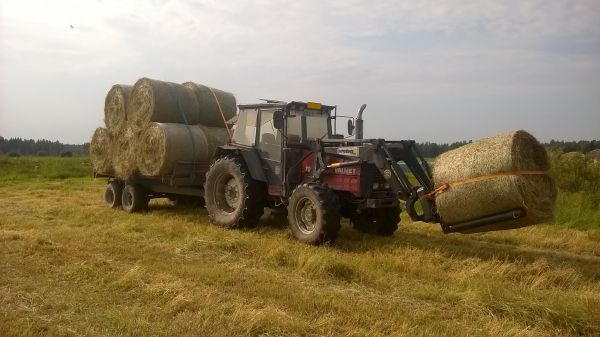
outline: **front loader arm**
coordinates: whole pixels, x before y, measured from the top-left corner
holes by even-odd
[[[435,198],[428,196],[434,191],[431,170],[428,164],[417,150],[414,141],[407,141],[387,142],[380,140],[374,143],[375,148],[374,155],[377,159],[377,165],[384,177],[400,198],[409,195],[404,199],[406,211],[414,221],[432,222],[441,224],[444,233],[460,232],[465,233],[474,233],[489,225],[517,219],[526,215],[524,209],[518,209],[452,224],[446,224],[440,217],[436,209]],[[403,162],[419,184],[415,185],[411,184],[398,162]],[[419,213],[417,205],[418,201],[421,209]]]
[[[435,209],[435,201],[429,199],[423,198],[424,195],[430,193],[434,188],[430,166],[419,153],[416,147],[415,142],[411,140],[403,141],[387,142],[382,139],[378,139],[373,142],[373,161],[392,189],[405,204],[405,209],[413,221],[435,222],[439,222],[439,217]],[[413,185],[405,172],[399,163],[401,161],[412,174],[420,185]],[[420,200],[421,212],[417,210],[417,204]]]

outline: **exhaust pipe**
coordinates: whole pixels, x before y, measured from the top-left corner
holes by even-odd
[[[363,123],[362,114],[364,110],[365,110],[367,105],[363,103],[359,109],[356,121],[355,139],[363,139]]]

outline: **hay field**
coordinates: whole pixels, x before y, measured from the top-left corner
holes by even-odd
[[[332,247],[312,247],[295,242],[287,229],[271,223],[254,230],[226,230],[210,225],[204,209],[176,208],[161,200],[152,201],[150,213],[132,215],[103,207],[102,196],[105,181],[88,178],[89,162],[80,158],[0,158],[0,335],[5,336],[306,336],[600,336],[600,227],[578,229],[550,224],[506,232],[469,235],[443,235],[436,225],[412,223],[404,216],[398,232],[391,239],[360,235],[344,223],[338,242]]]

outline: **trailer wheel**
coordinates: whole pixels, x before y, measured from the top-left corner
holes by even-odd
[[[107,184],[104,195],[105,205],[109,208],[115,209],[120,207],[122,198],[121,198],[123,187],[123,183],[116,181],[112,181]]]
[[[204,187],[205,191],[205,198],[204,198],[210,219],[216,225],[228,228],[249,227],[255,227],[264,211],[266,190],[263,184],[252,179],[243,162],[235,158],[229,157],[222,157],[213,162],[206,175],[206,179]]]
[[[333,242],[337,238],[340,227],[340,222],[339,203],[336,195],[329,189],[318,185],[310,184],[306,184],[298,187],[293,191],[288,203],[288,221],[295,238],[302,242],[314,245]]]
[[[359,214],[355,214],[350,217],[350,221],[355,229],[363,233],[373,234],[383,236],[392,236],[394,232],[398,229],[398,224],[400,221],[400,209],[396,206],[391,208],[385,208],[370,210],[365,213]]]
[[[148,207],[149,199],[148,195],[146,191],[142,186],[135,184],[127,184],[123,189],[121,202],[124,210],[130,213],[140,212],[146,210]]]

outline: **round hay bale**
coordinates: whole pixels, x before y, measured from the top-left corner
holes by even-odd
[[[559,157],[561,161],[568,161],[579,160],[583,160],[585,159],[585,155],[583,153],[579,152],[568,152],[560,155],[560,157]]]
[[[224,129],[219,127],[208,127],[201,125],[197,125],[202,129],[204,133],[207,138],[209,146],[208,149],[208,161],[211,160],[218,146],[224,145],[229,142],[229,136],[228,132]]]
[[[235,96],[231,93],[191,82],[187,82],[182,84],[193,90],[196,96],[199,107],[198,116],[199,114],[199,119],[198,123],[207,126],[224,128],[224,122],[219,109],[219,104],[223,112],[225,122],[236,115],[237,107]],[[215,95],[217,98],[219,103],[215,99]]]
[[[102,174],[112,174],[113,171],[111,153],[112,142],[110,132],[105,128],[99,127],[94,132],[90,144],[90,158],[94,172]]]
[[[145,78],[142,78],[135,83],[128,101],[127,110],[128,124],[137,131],[142,131],[151,122],[171,123],[196,124],[200,122],[199,113],[198,102],[192,89],[176,83],[167,82]]]
[[[597,149],[590,151],[586,154],[586,158],[591,161],[595,163],[600,163],[600,149]]]
[[[140,145],[137,157],[137,165],[142,175],[147,176],[158,176],[171,173],[177,161],[206,163],[212,158],[218,146],[226,144],[228,139],[227,130],[220,128],[212,128],[195,125],[196,126],[189,126],[181,124],[165,123],[151,123],[149,127],[144,130],[140,137]]]
[[[126,126],[127,116],[126,110],[128,99],[133,87],[129,85],[122,85],[118,84],[113,86],[106,95],[104,108],[105,116],[105,124],[108,129],[113,135],[119,133],[119,131]]]
[[[136,159],[137,147],[137,141],[136,132],[130,127],[124,127],[113,139],[112,154],[113,164],[115,176],[123,180],[126,180],[132,177],[137,171]]]
[[[552,217],[557,193],[555,185],[551,177],[547,175],[504,175],[469,184],[453,187],[438,195],[436,199],[437,209],[441,217],[442,223],[450,225],[520,208],[526,211],[525,217],[463,232],[466,233],[517,228],[539,223]],[[442,154],[435,161],[433,174],[435,186],[502,172],[531,171],[547,171],[550,167],[548,156],[544,147],[530,134],[522,130],[479,140],[454,150]]]

